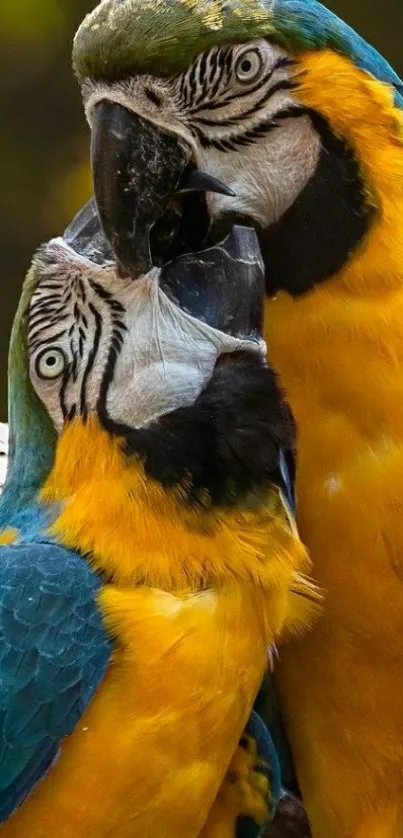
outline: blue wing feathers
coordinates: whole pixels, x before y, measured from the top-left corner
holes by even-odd
[[[51,542],[41,542],[0,548],[0,823],[4,821],[50,767],[57,754],[60,739],[72,732],[105,673],[112,648],[96,604],[96,593],[102,583],[80,556]]]

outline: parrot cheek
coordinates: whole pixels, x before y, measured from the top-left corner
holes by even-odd
[[[109,421],[133,429],[146,427],[160,417],[181,407],[193,404],[211,376],[218,356],[217,349],[206,341],[195,346],[186,345],[186,339],[190,335],[184,330],[176,327],[174,323],[162,317],[158,325],[162,340],[160,347],[156,340],[149,342],[148,324],[143,324],[146,328],[141,336],[138,331],[139,324],[136,325],[136,352],[132,352],[129,344],[125,346],[117,361],[113,376],[108,389],[105,405],[99,404],[100,418],[104,425],[109,425]]]
[[[229,197],[212,193],[207,194],[207,204],[209,216],[213,227],[217,219],[229,213],[238,214],[240,219],[250,218],[256,228],[265,228],[277,222],[295,202],[316,170],[321,146],[320,138],[313,127],[309,117],[301,117],[297,120],[289,120],[273,131],[264,139],[250,146],[238,149],[236,153],[226,153],[213,149],[201,152],[198,165],[223,181],[233,190],[235,196]]]
[[[42,386],[37,384],[34,379],[33,385],[37,395],[45,406],[51,420],[58,435],[60,435],[63,429],[65,419],[63,413],[60,400],[60,388],[54,387],[45,388]]]

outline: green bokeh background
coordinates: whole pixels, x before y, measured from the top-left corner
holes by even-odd
[[[89,153],[89,135],[82,111],[79,91],[72,72],[70,56],[73,33],[83,16],[94,4],[89,0],[0,0],[0,249],[1,253],[0,272],[1,293],[0,312],[0,422],[6,419],[6,381],[7,349],[11,325],[23,278],[33,252],[40,243],[62,231],[74,213],[90,194]],[[403,76],[403,0],[328,0],[328,5],[351,24],[386,56]]]

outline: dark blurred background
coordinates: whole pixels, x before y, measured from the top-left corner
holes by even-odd
[[[89,135],[84,118],[78,88],[72,73],[70,57],[73,34],[84,14],[96,4],[90,0],[0,0],[0,180],[1,186],[0,209],[1,290],[0,317],[0,421],[6,420],[6,383],[7,349],[12,320],[19,296],[22,279],[35,249],[40,243],[61,232],[75,212],[90,194],[91,187],[88,167]],[[328,5],[351,24],[378,48],[403,76],[403,0],[328,0]]]

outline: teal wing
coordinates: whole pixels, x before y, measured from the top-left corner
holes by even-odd
[[[60,739],[71,733],[102,679],[107,667],[111,649],[96,603],[96,594],[101,582],[80,556],[55,544],[44,542],[0,548],[0,824],[24,800],[34,785],[49,769],[58,752]]]

